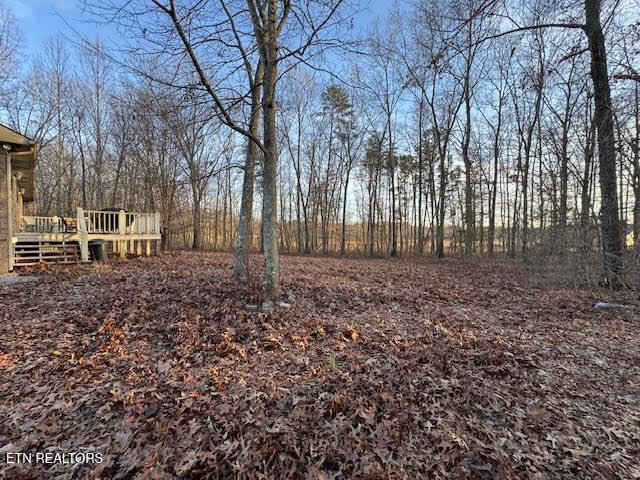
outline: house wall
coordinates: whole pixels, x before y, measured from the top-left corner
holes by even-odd
[[[11,226],[12,220],[10,216],[11,211],[10,204],[11,199],[9,193],[9,184],[10,167],[7,156],[3,151],[0,154],[0,275],[7,273],[11,270],[11,260],[10,256],[11,252]]]

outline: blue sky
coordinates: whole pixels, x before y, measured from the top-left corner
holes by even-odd
[[[24,39],[27,53],[31,53],[38,49],[44,40],[54,36],[58,31],[62,32],[67,28],[62,18],[76,26],[77,20],[81,19],[81,12],[75,0],[3,0],[19,22]],[[86,25],[82,28],[84,33],[90,33],[96,29],[91,25]]]
[[[89,21],[83,13],[77,0],[0,0],[7,5],[14,15],[19,20],[24,38],[24,46],[27,54],[31,54],[37,51],[44,41],[54,36],[59,32],[72,36],[69,32],[69,25],[84,37],[91,38],[99,37],[107,40],[110,35],[110,28],[106,25],[97,25]],[[375,17],[387,11],[392,2],[387,0],[374,0],[370,1],[360,0],[360,7],[363,11],[355,20],[357,26],[364,28],[372,22]]]

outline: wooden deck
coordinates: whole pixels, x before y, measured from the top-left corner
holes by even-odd
[[[55,216],[51,217],[25,216],[20,219],[19,231],[15,233],[12,239],[13,251],[13,266],[37,264],[41,262],[67,263],[72,262],[87,262],[91,261],[90,246],[97,242],[110,242],[115,252],[124,257],[128,254],[143,256],[152,254],[154,244],[161,239],[159,213],[138,213],[123,211],[87,210],[78,207],[76,216]]]

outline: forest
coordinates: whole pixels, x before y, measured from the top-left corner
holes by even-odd
[[[56,265],[42,261],[19,268],[17,277],[0,278],[0,474],[7,478],[640,478],[640,0],[78,0],[70,10],[45,15],[52,33],[34,43],[38,17],[27,18],[19,1],[0,0],[0,124],[29,140],[34,156],[33,200],[18,206],[52,238],[77,217],[74,235],[133,233],[133,222],[145,220],[136,259],[123,241],[108,240],[109,260]],[[60,461],[31,464],[19,455],[27,452],[91,452],[70,465]],[[112,218],[111,230],[98,232],[97,218]]]
[[[293,12],[280,33],[271,95],[275,102],[272,133],[260,110],[265,100],[267,64],[244,3],[169,4],[83,5],[87,21],[110,21],[119,39],[85,38],[71,29],[46,41],[26,62],[20,54],[20,27],[6,7],[3,11],[3,116],[9,126],[36,139],[38,150],[35,215],[70,211],[79,203],[87,208],[117,207],[160,211],[164,248],[236,249],[236,242],[252,250],[341,255],[356,253],[372,256],[429,255],[508,255],[583,262],[588,282],[631,282],[620,260],[638,246],[640,223],[640,90],[638,74],[638,4],[633,2],[591,4],[598,32],[593,34],[579,23],[586,12],[582,5],[563,6],[538,1],[512,4],[445,0],[384,5],[385,15],[367,14],[366,6],[342,1],[285,6]],[[276,165],[263,161],[268,142],[278,155]],[[608,252],[605,272],[596,251]],[[604,65],[603,78],[592,65]],[[265,238],[262,222],[271,226]]]

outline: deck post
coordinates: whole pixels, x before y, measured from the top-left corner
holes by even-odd
[[[126,222],[126,212],[121,208],[118,213],[118,228],[120,236],[125,236],[127,232],[126,231],[127,227]],[[118,240],[118,246],[119,254],[121,259],[126,259],[126,240]]]
[[[119,211],[118,221],[119,233],[121,235],[126,235],[126,212],[122,209],[120,210]]]
[[[155,212],[154,217],[154,232],[152,232],[156,235],[161,235],[160,216],[160,212]],[[154,252],[155,256],[160,254],[161,244],[161,240],[156,240],[152,243],[154,243]]]
[[[77,227],[80,234],[80,244],[81,262],[88,262],[89,260],[88,235],[86,222],[85,221],[84,212],[82,208],[78,206],[77,211]]]
[[[146,257],[150,257],[151,255],[151,240],[145,240],[145,253]]]

